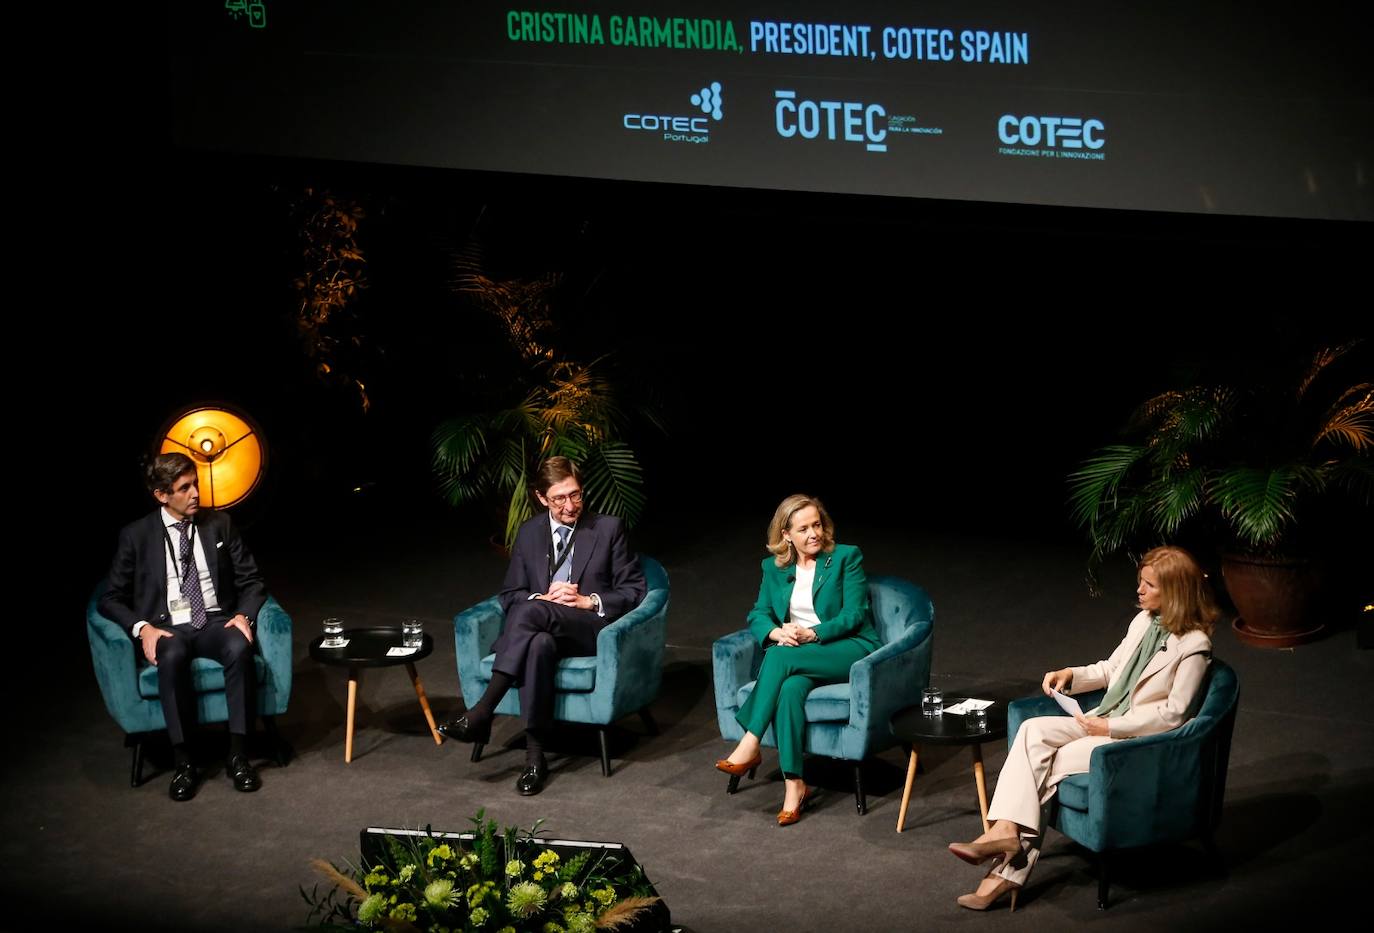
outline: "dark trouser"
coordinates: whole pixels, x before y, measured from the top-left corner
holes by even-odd
[[[515,604],[507,613],[503,630],[493,647],[495,657],[492,670],[507,674],[519,688],[522,714],[527,728],[542,729],[552,725],[555,694],[554,681],[558,660],[563,657],[595,655],[597,635],[608,621],[590,610],[582,610],[543,600],[534,599]]]
[[[254,647],[236,628],[226,627],[227,615],[212,612],[206,625],[198,631],[188,624],[162,628],[173,633],[173,637],[159,639],[156,648],[159,694],[170,740],[174,745],[186,742],[186,728],[196,723],[196,694],[192,686],[192,659],[203,657],[216,661],[223,666],[230,733],[246,735],[253,716],[253,703],[256,695]]]

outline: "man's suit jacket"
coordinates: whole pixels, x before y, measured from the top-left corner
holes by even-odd
[[[1146,665],[1131,694],[1131,707],[1124,715],[1108,718],[1112,739],[1156,734],[1177,728],[1191,716],[1210,660],[1211,644],[1209,635],[1194,629],[1181,636],[1168,635],[1163,646]],[[1109,686],[1116,677],[1122,674],[1143,638],[1151,620],[1151,612],[1142,611],[1133,619],[1125,637],[1108,658],[1094,664],[1072,668],[1071,693],[1082,693]]]
[[[646,592],[646,582],[637,560],[629,551],[622,523],[618,518],[586,512],[579,518],[573,543],[571,582],[577,584],[581,595],[599,594],[607,622],[617,618],[640,603]],[[548,511],[541,511],[522,525],[517,534],[500,598],[504,611],[529,598],[531,593],[547,593],[550,583],[549,567],[553,544]]]
[[[117,548],[99,604],[100,613],[120,624],[132,635],[132,628],[140,620],[163,626],[170,624],[166,572],[167,550],[162,508],[158,509],[121,529]],[[204,551],[217,601],[221,610],[229,615],[240,613],[255,621],[268,596],[254,559],[234,529],[227,513],[203,508],[193,516],[196,535]],[[172,545],[175,550],[179,545],[178,536],[172,533]]]
[[[858,637],[869,641],[872,651],[882,646],[873,624],[866,578],[861,551],[856,546],[837,544],[832,552],[818,554],[812,586],[813,607],[822,622],[813,629],[820,644],[847,637]],[[770,555],[762,561],[762,580],[758,601],[748,617],[749,628],[761,645],[767,646],[769,633],[786,620],[795,583],[795,569],[792,564],[779,568]]]

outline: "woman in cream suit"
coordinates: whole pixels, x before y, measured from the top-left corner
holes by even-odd
[[[775,730],[786,796],[776,820],[781,827],[797,822],[811,794],[802,779],[806,695],[817,686],[847,680],[851,665],[881,647],[872,621],[862,555],[857,547],[835,543],[833,523],[818,498],[794,494],[780,503],[769,526],[768,545],[771,556],[763,560],[760,594],[748,617],[751,632],[766,649],[754,689],[736,715],[746,732],[731,755],[716,762],[716,768],[735,777],[755,771],[762,759],[760,739],[771,725]]]
[[[1132,621],[1124,639],[1105,661],[1045,673],[1042,683],[1043,692],[1080,693],[1107,688],[1101,705],[1081,715],[1036,717],[1023,722],[1009,751],[988,814],[990,828],[970,844],[951,843],[950,850],[961,859],[977,865],[992,857],[997,861],[975,892],[957,898],[961,906],[982,910],[1009,893],[1012,907],[1039,854],[1043,806],[1053,795],[1061,778],[1088,771],[1092,749],[1107,742],[1170,731],[1190,719],[1210,662],[1210,634],[1218,612],[1201,569],[1189,553],[1177,547],[1159,547],[1145,554],[1139,566],[1137,594],[1141,611]]]

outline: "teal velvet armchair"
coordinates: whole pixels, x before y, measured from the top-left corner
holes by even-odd
[[[554,718],[561,721],[598,725],[602,774],[611,775],[607,727],[624,716],[637,712],[651,733],[658,731],[648,707],[657,697],[661,684],[670,590],[667,572],[657,561],[642,555],[638,556],[647,584],[646,596],[637,607],[605,627],[598,634],[596,656],[561,658],[555,676]],[[494,656],[491,649],[500,633],[505,616],[497,597],[492,597],[454,616],[456,658],[463,700],[469,708],[478,701],[491,679]],[[510,690],[495,710],[497,714],[520,715],[519,691]],[[474,744],[471,760],[478,761],[484,745]]]
[[[859,814],[867,813],[862,777],[863,760],[897,743],[889,724],[894,712],[920,702],[921,690],[928,685],[932,653],[934,606],[923,588],[894,577],[868,577],[869,596],[881,648],[852,665],[848,682],[821,686],[811,691],[805,702],[807,752],[854,762],[855,805]],[[723,637],[713,644],[714,685],[719,728],[723,739],[737,741],[745,731],[734,717],[752,691],[765,651],[747,629]],[[777,747],[772,727],[762,737],[763,745]]]
[[[139,663],[137,646],[122,627],[99,613],[97,603],[103,585],[91,596],[87,610],[87,631],[97,681],[108,712],[126,734],[125,745],[132,748],[131,787],[142,783],[143,746],[149,735],[166,729],[159,696],[156,667]],[[272,718],[287,711],[292,681],[291,618],[274,598],[269,597],[255,622],[259,651],[253,656],[258,687],[256,712],[263,717],[278,763],[284,765],[286,754]],[[197,718],[200,723],[224,722],[228,717],[224,691],[223,667],[215,661],[198,657],[192,663],[193,686],[197,694]]]
[[[1115,850],[1199,838],[1208,852],[1214,854],[1213,833],[1220,821],[1239,692],[1237,675],[1230,666],[1215,658],[1208,669],[1206,686],[1196,716],[1177,729],[1160,734],[1112,742],[1092,750],[1089,772],[1066,777],[1059,785],[1046,823],[1099,856],[1098,907],[1106,910],[1109,890],[1109,853]],[[1008,743],[1012,742],[1022,721],[1031,717],[1064,714],[1053,700],[1042,695],[1013,701],[1008,708]],[[1102,690],[1077,697],[1085,710],[1100,702]]]

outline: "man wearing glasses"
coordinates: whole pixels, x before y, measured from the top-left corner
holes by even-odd
[[[506,615],[502,632],[495,643],[492,679],[479,701],[459,718],[438,727],[443,735],[467,742],[488,743],[494,710],[511,686],[519,688],[520,706],[526,726],[526,766],[516,783],[518,793],[528,796],[542,791],[548,772],[543,750],[553,726],[554,678],[559,658],[595,655],[598,632],[606,625],[635,607],[645,596],[646,582],[637,560],[629,551],[621,520],[584,511],[579,468],[565,456],[547,459],[537,472],[534,486],[539,503],[546,509],[524,523],[518,531],[500,597]]]

